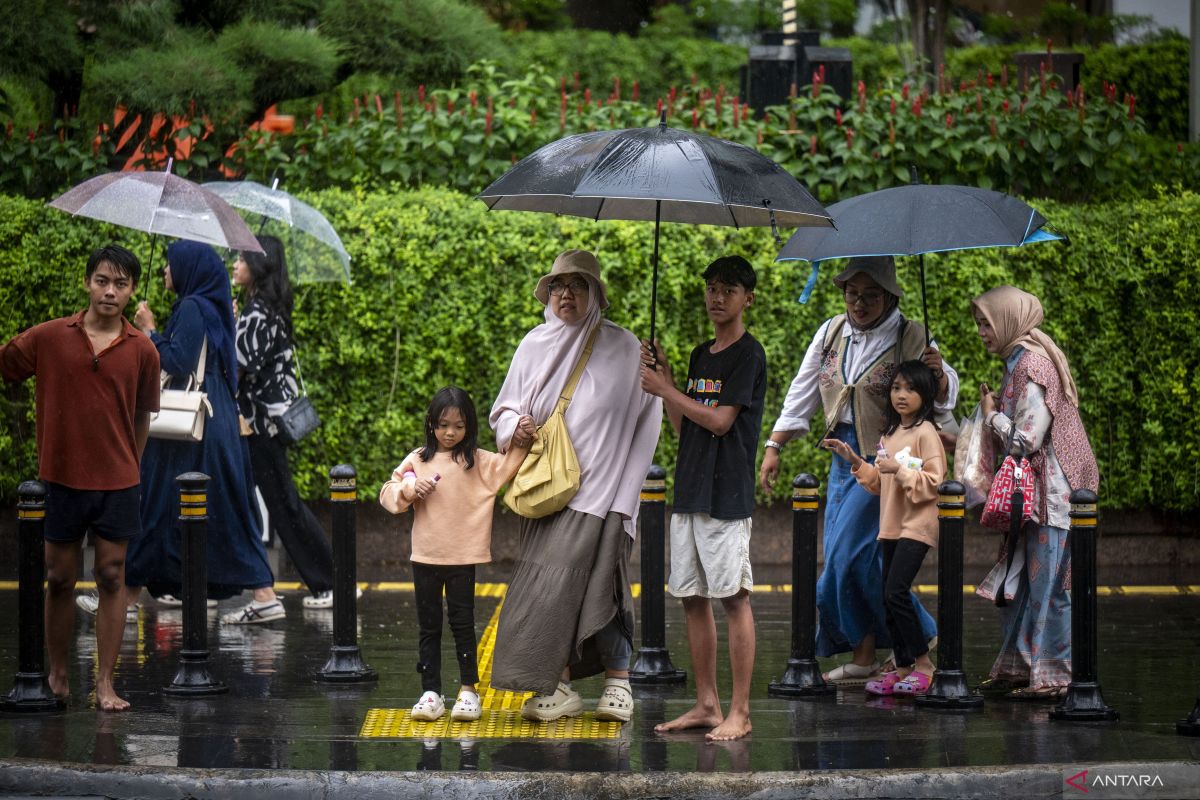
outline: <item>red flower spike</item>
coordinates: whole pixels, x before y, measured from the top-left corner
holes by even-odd
[[[697,108],[692,108],[692,127],[697,128],[699,124],[699,116]]]
[[[847,147],[849,149],[853,149],[854,139],[854,131],[848,127],[845,132],[846,133]]]
[[[949,129],[953,128],[953,116],[951,113],[947,113],[945,119],[946,128]]]
[[[897,103],[895,98],[892,98],[890,102],[889,112],[891,116],[895,116],[897,107]]]
[[[1184,149],[1184,146],[1182,142],[1178,143],[1177,144],[1177,152],[1178,154],[1182,154]]]
[[[986,79],[986,84],[988,89],[992,89],[994,85],[992,73],[988,72]]]
[[[1052,56],[1053,50],[1053,41],[1050,37],[1046,40],[1047,50],[1047,54]]]
[[[991,117],[989,123],[990,133],[992,139],[998,139],[998,130],[997,121],[995,117]]]
[[[476,108],[478,103],[478,98],[476,90],[471,90],[468,95],[469,103],[472,109]],[[565,90],[564,93],[565,96]]]
[[[977,112],[982,112],[983,108],[982,94],[977,94],[976,99],[975,107]]]
[[[818,138],[815,134],[810,137],[810,147],[809,149],[810,155],[816,155],[818,151]]]
[[[323,116],[324,112],[322,103],[318,103],[315,113],[315,119],[320,120]]]
[[[657,101],[656,112],[656,116],[661,117],[664,105],[663,97],[659,97]]]
[[[579,72],[575,71],[573,74],[573,91],[578,93],[579,89]]]
[[[425,103],[426,92],[425,84],[420,84],[418,88],[418,103]]]
[[[639,102],[640,95],[640,91],[639,82],[635,80],[632,87],[632,101],[636,103]]]
[[[764,138],[763,130],[761,126],[757,129],[757,138],[756,136],[757,145],[760,146],[763,144]]]
[[[910,91],[910,83],[905,83],[902,87],[902,98],[906,103],[909,99]]]
[[[537,113],[536,109],[532,109],[530,113],[530,122],[531,126],[535,126],[537,122]]]
[[[620,77],[614,74],[613,79],[613,96],[619,100],[621,93],[621,86]]]
[[[1005,99],[1002,104],[1002,109],[1005,114],[1008,114],[1010,109],[1010,101],[1007,99]]]
[[[382,101],[379,95],[375,93],[374,98],[375,106],[377,110],[377,115],[382,115],[383,111]]]
[[[489,96],[486,102],[485,129],[485,135],[491,135],[493,128],[494,113],[493,98]]]
[[[454,114],[454,104],[452,99],[447,99],[446,110],[448,114]]]
[[[888,138],[889,144],[894,145],[896,137],[894,121],[889,120],[889,131]]]
[[[842,124],[842,112],[840,108],[836,108],[835,111],[835,119],[837,127],[841,128]]]

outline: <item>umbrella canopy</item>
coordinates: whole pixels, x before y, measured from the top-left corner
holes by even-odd
[[[74,215],[94,219],[138,230],[234,249],[262,252],[253,233],[235,210],[221,198],[193,183],[170,173],[170,164],[165,172],[115,172],[89,179],[51,201],[48,205]]]
[[[805,301],[815,285],[818,263],[823,260],[864,256],[919,256],[924,320],[928,336],[929,324],[925,296],[924,253],[993,247],[1014,247],[1036,242],[1057,240],[1063,237],[1044,230],[1045,218],[1028,204],[1007,194],[975,187],[951,185],[913,184],[862,194],[828,207],[836,229],[802,229],[795,232],[775,260],[805,260],[814,262],[814,268],[801,299]]]
[[[538,211],[600,219],[654,220],[653,297],[656,297],[659,231],[661,221],[741,227],[758,226],[830,226],[830,216],[805,188],[774,161],[745,146],[703,134],[668,128],[664,116],[657,127],[592,132],[573,135],[546,145],[520,161],[477,196],[492,210]],[[655,309],[651,308],[651,340],[654,335]]]
[[[820,260],[877,255],[910,256],[951,250],[1020,245],[1060,237],[1040,230],[1047,222],[1042,215],[1021,200],[1000,192],[965,186],[913,184],[885,189],[853,197],[830,206],[828,210],[836,225],[836,229],[804,229],[796,231],[779,253],[777,260]]]
[[[278,188],[278,179],[270,187],[251,181],[205,183],[201,187],[221,197],[232,206],[281,223],[288,227],[283,231],[267,231],[273,233],[282,233],[289,253],[289,275],[296,282],[350,282],[350,257],[337,232],[320,211]],[[314,247],[312,239],[324,247]],[[304,238],[292,235],[297,232],[304,234]]]

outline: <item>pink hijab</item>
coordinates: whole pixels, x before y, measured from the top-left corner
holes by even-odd
[[[1014,286],[998,286],[974,299],[972,305],[991,326],[1001,347],[1000,356],[1006,359],[1018,345],[1043,356],[1053,364],[1062,385],[1064,395],[1070,404],[1077,408],[1079,404],[1077,387],[1071,373],[1067,357],[1049,336],[1037,327],[1044,319],[1044,311],[1037,297]]]
[[[656,448],[661,425],[661,401],[643,392],[640,386],[640,344],[633,334],[601,316],[599,284],[592,276],[583,274],[590,284],[588,307],[581,321],[570,325],[557,317],[547,303],[544,313],[545,322],[532,329],[519,345],[488,418],[500,449],[506,450],[521,414],[530,414],[539,426],[549,417],[594,328],[600,326],[593,349],[566,415],[567,427],[581,467],[581,487],[567,508],[604,517],[612,510],[624,516],[626,530],[632,537],[641,488]]]

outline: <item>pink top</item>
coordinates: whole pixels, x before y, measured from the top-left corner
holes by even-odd
[[[864,489],[881,497],[879,540],[912,539],[925,543],[932,548],[938,545],[938,486],[945,479],[946,469],[945,453],[937,430],[931,422],[924,421],[910,429],[899,427],[891,436],[884,436],[880,443],[893,456],[906,446],[910,448],[910,453],[923,461],[921,468],[916,470],[901,466],[895,474],[881,474],[874,465],[864,462],[852,472]]]
[[[411,561],[436,565],[460,565],[491,562],[490,547],[494,501],[498,490],[514,476],[528,452],[528,448],[512,448],[504,456],[481,449],[476,449],[474,466],[468,470],[463,463],[454,460],[449,453],[437,453],[427,462],[422,461],[417,450],[409,454],[381,489],[379,499],[382,507],[395,514],[400,514],[412,507],[414,512]],[[424,499],[408,503],[400,493],[405,472],[414,471],[418,478],[432,478],[440,474],[435,490]]]

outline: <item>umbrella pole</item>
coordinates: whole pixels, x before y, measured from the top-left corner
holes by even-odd
[[[657,346],[655,345],[656,321],[657,281],[658,277],[661,201],[656,201],[656,211],[654,235],[654,243],[652,269],[652,297],[650,331],[650,338],[651,348],[654,355],[655,367],[657,363]]]
[[[919,255],[920,275],[922,299],[923,319],[925,330],[926,342],[927,348],[931,343],[931,335],[927,302],[927,295],[925,281],[925,275],[924,254]]]

